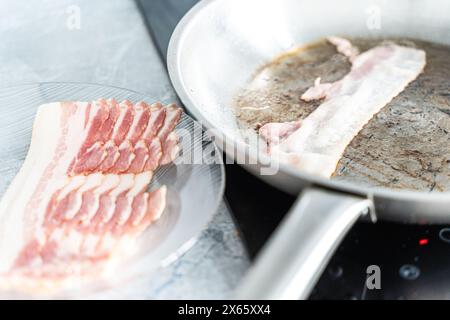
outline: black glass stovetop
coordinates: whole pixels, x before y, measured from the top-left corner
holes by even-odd
[[[311,296],[312,299],[450,299],[450,278],[448,274],[450,270],[450,226],[423,226],[381,222],[376,223],[358,222],[350,231],[339,247],[322,275]],[[226,200],[237,226],[242,234],[248,252],[251,257],[255,256],[294,202],[295,198],[267,185],[235,164],[227,164],[226,169],[227,178],[226,193]],[[171,33],[179,20],[198,0],[136,0],[150,32],[164,62]],[[381,289],[366,289],[367,268],[372,265],[379,266],[381,273]]]

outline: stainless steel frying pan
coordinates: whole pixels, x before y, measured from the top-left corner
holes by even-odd
[[[214,129],[221,133],[215,139],[230,157],[243,159],[245,155],[249,160],[244,166],[251,172],[274,186],[293,194],[301,193],[298,200],[260,254],[238,292],[238,298],[307,298],[315,282],[338,244],[347,231],[358,218],[365,216],[373,220],[386,219],[409,223],[450,223],[450,193],[430,193],[362,187],[355,184],[324,179],[299,172],[292,168],[283,165],[276,175],[260,175],[260,169],[266,164],[267,159],[257,153],[253,147],[246,144],[237,127],[236,120],[231,107],[233,98],[245,84],[257,68],[278,54],[298,45],[304,44],[329,35],[339,35],[361,37],[403,37],[419,39],[450,45],[450,2],[446,0],[399,0],[393,1],[371,0],[344,0],[338,1],[316,0],[204,0],[191,10],[179,24],[172,37],[168,54],[168,68],[174,87],[188,110],[209,129]]]

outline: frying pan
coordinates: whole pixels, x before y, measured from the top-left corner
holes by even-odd
[[[234,159],[247,159],[243,166],[257,176],[274,186],[293,194],[300,194],[296,202],[259,255],[237,292],[237,298],[267,299],[282,298],[286,299],[307,298],[312,288],[335,249],[347,231],[357,219],[364,217],[374,222],[380,219],[419,224],[450,223],[450,193],[436,193],[364,187],[350,182],[334,181],[307,174],[281,164],[277,173],[273,175],[262,175],[260,170],[271,163],[269,159],[258,153],[255,147],[246,143],[238,128],[232,106],[234,97],[244,86],[256,69],[277,55],[294,47],[331,35],[340,35],[352,37],[402,37],[420,39],[450,45],[450,2],[445,0],[422,1],[418,0],[383,1],[379,0],[345,0],[337,1],[315,0],[204,0],[194,7],[179,23],[171,39],[168,54],[168,68],[173,85],[186,107],[206,128],[216,133],[215,140],[228,156]]]

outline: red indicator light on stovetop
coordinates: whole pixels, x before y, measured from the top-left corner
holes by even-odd
[[[427,245],[429,241],[428,239],[424,238],[425,239],[420,239],[419,241],[419,245],[422,246]]]

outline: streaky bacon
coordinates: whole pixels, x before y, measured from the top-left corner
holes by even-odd
[[[144,167],[144,171],[154,171],[160,164],[160,160],[163,154],[163,151],[161,143],[158,137],[154,137],[154,139],[149,142],[147,142],[148,156],[147,160],[145,163]]]
[[[99,140],[101,136],[101,132],[100,130],[105,122],[109,116],[109,109],[101,100],[89,103],[89,113],[87,114],[88,118],[86,126],[87,128],[84,133],[79,133],[85,135],[83,144],[78,152],[77,157],[73,160],[69,169],[69,172],[74,175],[84,171],[82,165],[86,161],[89,156],[86,156],[86,153],[93,144]],[[81,161],[77,160],[81,158]]]
[[[149,122],[150,116],[150,109],[148,105],[144,102],[139,102],[141,103],[136,104],[135,110],[135,114],[134,119],[127,134],[126,139],[130,141],[132,145],[136,144],[139,139],[146,128]]]
[[[113,99],[99,99],[92,102],[67,102],[44,105],[39,108],[35,121],[30,149],[22,168],[0,203],[0,221],[13,227],[7,232],[0,232],[0,288],[25,288],[32,290],[55,290],[73,281],[94,278],[104,270],[113,258],[126,254],[127,249],[150,224],[161,216],[165,207],[167,190],[165,186],[150,192],[146,190],[157,167],[173,160],[178,146],[178,137],[173,131],[181,118],[181,110],[174,105],[164,106],[159,103],[149,105],[144,102],[133,104],[129,101],[118,103]],[[15,240],[14,245],[4,246],[13,236]],[[24,192],[19,187],[27,181]]]
[[[142,172],[144,171],[144,167],[146,163],[150,156],[149,149],[147,146],[146,142],[143,140],[139,140],[136,144],[134,150],[135,157],[130,166],[128,170],[131,173],[137,173]],[[153,168],[152,171],[154,170]]]
[[[175,127],[179,121],[181,117],[181,110],[175,105],[173,104],[166,107],[166,115],[165,120],[157,135],[161,143],[163,156],[161,160],[160,164],[164,165],[170,163],[178,153],[177,147],[178,145],[178,138],[173,131]],[[170,134],[173,133],[173,135]]]
[[[134,148],[133,144],[128,140],[124,140],[120,145],[118,149],[119,153],[119,157],[113,166],[110,170],[110,172],[115,173],[122,173],[127,171],[135,157]]]
[[[100,172],[110,172],[111,169],[120,157],[119,147],[115,144],[113,140],[111,140],[104,144],[104,150],[106,154],[106,155],[105,159],[101,162],[98,168]]]
[[[156,103],[150,106],[150,116],[147,127],[146,128],[142,134],[140,138],[145,140],[146,141],[151,141],[152,138],[155,137],[162,126],[165,120],[166,114],[166,110],[161,103]]]
[[[113,129],[112,134],[111,140],[113,141],[115,145],[120,145],[123,141],[126,136],[133,121],[134,115],[134,111],[132,105],[129,101],[125,101],[120,103],[119,107],[120,113],[118,118]]]

